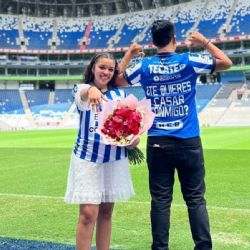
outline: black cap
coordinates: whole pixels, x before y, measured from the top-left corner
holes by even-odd
[[[151,30],[153,44],[158,47],[163,47],[167,45],[175,35],[175,28],[173,23],[167,20],[155,20],[152,25]]]

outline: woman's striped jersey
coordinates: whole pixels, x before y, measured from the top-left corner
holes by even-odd
[[[73,89],[73,94],[77,109],[80,117],[78,134],[77,138],[73,152],[74,152],[76,156],[82,159],[93,162],[100,163],[108,162],[118,160],[127,157],[128,152],[126,147],[120,147],[116,146],[106,145],[102,142],[101,137],[97,130],[98,124],[98,112],[94,112],[88,107],[87,100],[81,100],[80,95],[81,89],[85,87],[84,84],[76,84]],[[121,100],[125,98],[125,94],[124,90],[114,88],[104,93],[107,99],[114,100]]]

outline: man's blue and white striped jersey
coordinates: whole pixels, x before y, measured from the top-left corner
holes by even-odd
[[[77,138],[73,152],[74,152],[76,156],[82,159],[93,162],[100,163],[108,162],[118,160],[127,157],[128,153],[126,147],[120,147],[102,144],[101,135],[97,132],[98,122],[98,111],[97,113],[88,108],[87,101],[81,101],[79,93],[84,88],[84,84],[76,84],[73,90],[73,94],[77,108],[80,117],[78,134]],[[125,92],[120,89],[114,88],[108,91],[104,94],[107,99],[116,100],[121,100],[125,98]]]
[[[125,70],[124,76],[130,84],[140,83],[145,91],[146,98],[151,99],[151,109],[156,115],[152,126],[148,132],[148,136],[173,136],[181,138],[190,138],[199,136],[200,132],[196,104],[196,100],[195,96],[196,92],[196,83],[198,75],[204,73],[211,73],[215,70],[216,63],[215,59],[208,55],[204,55],[192,53],[176,54],[178,53],[161,53],[149,58],[143,58],[140,62]]]

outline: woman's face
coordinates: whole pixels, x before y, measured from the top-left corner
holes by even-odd
[[[99,59],[98,59],[94,66],[93,65],[92,71],[94,75],[94,84],[100,89],[106,89],[108,84],[114,75],[115,67],[115,62],[113,59],[107,58],[101,58]]]

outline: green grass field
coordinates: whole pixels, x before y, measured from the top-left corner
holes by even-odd
[[[76,130],[56,130],[52,131],[0,132],[0,237],[4,237],[75,244],[75,230],[78,213],[78,205],[66,205],[63,201],[70,156],[76,134]],[[250,126],[240,128],[202,128],[202,135],[206,164],[206,181],[207,189],[206,196],[210,219],[212,236],[215,250],[233,250],[250,249]],[[146,164],[131,167],[136,194],[128,203],[117,203],[114,212],[113,221],[112,244],[113,248],[136,250],[149,250],[151,241],[149,216],[150,202],[147,179],[148,179]],[[194,248],[190,233],[186,208],[181,196],[178,182],[176,179],[174,198],[171,214],[170,250],[190,250]],[[142,139],[141,148],[145,150],[145,135]]]

